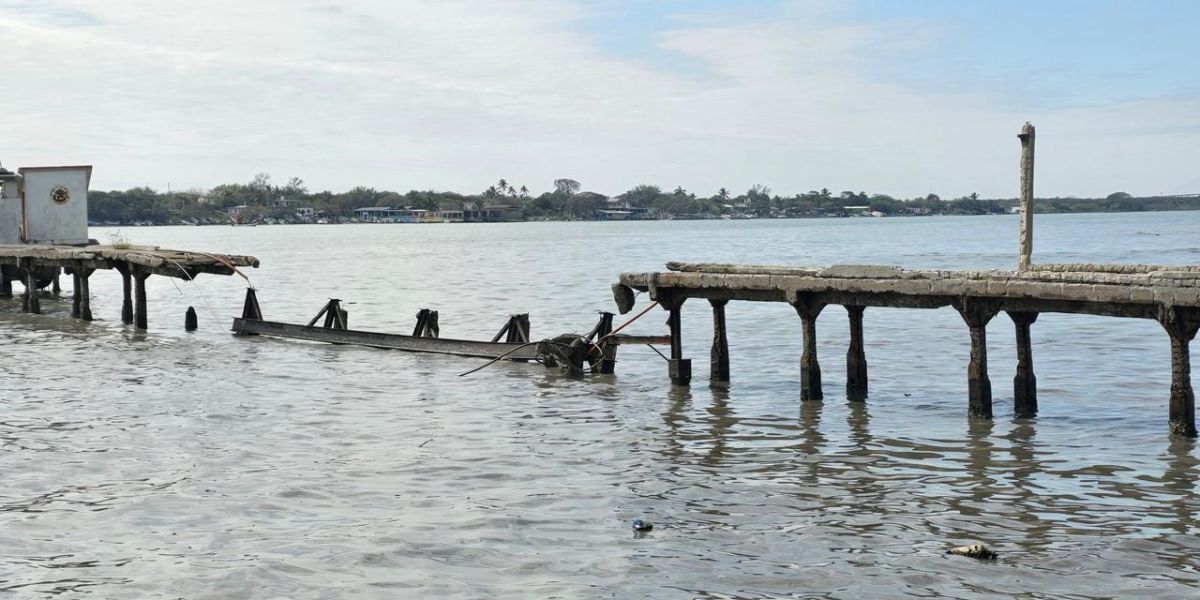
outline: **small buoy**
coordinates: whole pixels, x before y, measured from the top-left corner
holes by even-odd
[[[653,526],[650,522],[644,521],[641,519],[635,519],[632,523],[632,527],[635,531],[639,531],[643,532],[652,530]]]
[[[962,546],[952,548],[945,553],[969,557],[982,560],[990,560],[995,559],[999,556],[982,544],[972,544],[974,545]]]

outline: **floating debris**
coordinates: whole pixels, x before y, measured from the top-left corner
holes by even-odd
[[[981,544],[972,544],[974,545],[961,546],[950,549],[945,553],[983,560],[993,560],[997,558],[998,554]]]
[[[635,519],[632,523],[632,527],[635,531],[644,532],[649,531],[653,529],[653,525],[649,522],[641,519]]]

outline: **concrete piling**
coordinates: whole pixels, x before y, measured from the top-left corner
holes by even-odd
[[[809,295],[801,294],[792,305],[802,320],[803,349],[801,359],[801,401],[819,401],[823,399],[823,394],[820,368],[817,353],[817,343],[815,325],[816,320],[825,305]]]
[[[969,328],[971,341],[970,358],[968,366],[968,417],[989,419],[993,418],[992,403],[992,391],[988,373],[986,339],[986,325],[998,312],[997,308],[989,303],[966,298],[954,304]]]
[[[198,329],[198,316],[193,306],[189,306],[185,313],[185,331],[194,331]]]
[[[1017,367],[1013,382],[1014,388],[1014,415],[1018,418],[1028,418],[1036,416],[1038,409],[1036,386],[1036,378],[1033,367],[1030,331],[1032,325],[1038,317],[1038,313],[1025,311],[1006,311],[1010,318],[1014,322],[1017,357]]]
[[[1190,352],[1189,345],[1200,330],[1200,309],[1191,309],[1169,306],[1160,309],[1158,319],[1170,337],[1172,379],[1170,389],[1169,412],[1169,429],[1171,434],[1187,437],[1197,437],[1195,421],[1195,399],[1190,376]]]
[[[846,305],[845,308],[848,314],[850,330],[850,341],[846,359],[847,373],[846,392],[848,400],[855,401],[861,401],[866,399],[868,394],[868,375],[863,336],[863,324],[864,306]]]
[[[710,355],[710,386],[726,386],[730,381],[729,354],[725,310],[728,300],[722,299],[709,299],[713,314],[713,340]]]

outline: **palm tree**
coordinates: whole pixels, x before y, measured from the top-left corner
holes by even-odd
[[[528,197],[529,193],[529,192],[528,188],[524,185],[522,185],[519,190],[522,197]]]
[[[497,187],[500,192],[503,193],[507,192],[509,188],[508,182],[502,177],[498,182]]]
[[[719,189],[718,196],[723,200],[727,200],[730,194],[728,190],[724,187]]]

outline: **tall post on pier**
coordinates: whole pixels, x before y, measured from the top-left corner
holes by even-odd
[[[724,299],[709,299],[713,314],[713,339],[710,357],[710,385],[718,387],[728,385],[730,380],[729,353],[725,310],[728,300]]]
[[[1021,144],[1020,175],[1020,214],[1021,218],[1019,270],[1026,270],[1032,265],[1033,222],[1034,200],[1033,192],[1034,178],[1034,163],[1035,129],[1031,123],[1026,122],[1019,137]]]
[[[1028,418],[1036,416],[1038,409],[1036,389],[1036,378],[1033,368],[1030,329],[1040,313],[1034,312],[1008,311],[1008,315],[1014,323],[1016,332],[1017,368],[1014,378],[1014,415],[1019,418]]]
[[[792,304],[802,321],[803,347],[801,359],[801,401],[819,401],[823,399],[823,394],[820,368],[817,353],[817,345],[815,321],[826,304],[810,295],[801,293]]]
[[[1197,430],[1195,424],[1195,399],[1190,376],[1190,355],[1189,344],[1200,329],[1200,310],[1169,306],[1163,306],[1159,312],[1158,319],[1170,337],[1171,349],[1172,379],[1170,390],[1169,413],[1169,429],[1171,434],[1187,437],[1197,437]]]
[[[860,401],[865,400],[868,394],[868,375],[863,336],[863,324],[864,306],[847,305],[845,308],[848,314],[850,327],[850,341],[847,353],[847,377],[846,388],[847,398],[852,401]]]

